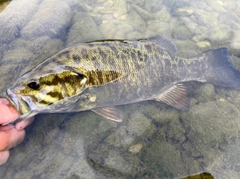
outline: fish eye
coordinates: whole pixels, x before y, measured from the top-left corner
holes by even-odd
[[[82,74],[80,73],[78,73],[77,77],[78,75],[78,78],[82,79],[86,77]]]
[[[34,90],[40,89],[39,88],[40,86],[41,85],[36,82],[31,82],[27,84],[28,87]]]

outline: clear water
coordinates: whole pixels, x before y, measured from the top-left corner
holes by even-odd
[[[218,88],[210,84],[192,84],[192,108],[188,111],[179,111],[163,104],[151,101],[122,106],[125,120],[121,123],[116,123],[105,119],[91,112],[86,112],[66,114],[44,114],[36,116],[34,123],[27,128],[27,136],[22,144],[11,150],[11,156],[8,162],[0,167],[0,178],[134,178],[183,178],[189,176],[193,178],[238,178],[240,174],[239,156],[240,152],[239,132],[240,126],[240,94],[238,90]],[[81,42],[103,39],[142,39],[160,34],[172,40],[178,46],[178,55],[186,57],[195,55],[205,50],[221,47],[227,47],[235,65],[240,69],[240,23],[240,2],[232,0],[227,1],[215,0],[204,1],[200,0],[145,0],[98,0],[94,1],[80,0],[65,0],[61,1],[53,0],[13,0],[0,14],[0,78],[0,91],[6,89],[20,75],[55,53],[68,46]]]

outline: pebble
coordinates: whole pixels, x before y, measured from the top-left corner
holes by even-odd
[[[177,16],[188,16],[193,14],[194,12],[195,11],[191,8],[179,8],[174,11]]]
[[[142,150],[143,146],[142,144],[136,144],[129,147],[129,152],[134,153],[132,154],[137,154],[138,153]]]

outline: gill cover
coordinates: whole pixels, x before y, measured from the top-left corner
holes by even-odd
[[[65,70],[61,71],[61,73],[50,74],[43,76],[39,78],[34,78],[34,74],[29,80],[26,80],[20,85],[25,87],[23,88],[18,91],[14,91],[15,93],[20,95],[23,96],[30,96],[35,103],[39,106],[47,106],[59,101],[65,98],[73,96],[81,93],[85,88],[88,80],[86,76],[79,71],[70,67],[66,67]]]

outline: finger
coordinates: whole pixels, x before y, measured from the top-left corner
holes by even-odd
[[[9,105],[11,103],[5,98],[0,98],[0,104]]]
[[[10,154],[8,150],[6,151],[1,151],[0,154],[0,165],[4,164],[8,159]]]
[[[5,105],[0,103],[0,113],[1,117],[0,120],[0,124],[6,124],[12,122],[18,118],[19,116],[19,115],[16,109],[10,105]],[[1,102],[3,102],[2,99]]]
[[[3,131],[7,131],[15,127],[13,126],[15,125],[8,125],[4,126],[0,126],[0,132]]]
[[[31,117],[31,118],[24,120],[21,121],[16,124],[15,127],[17,130],[22,130],[23,129],[32,123],[34,119],[34,117]]]
[[[0,127],[0,151],[2,151],[10,149],[14,147],[23,141],[23,140],[25,136],[25,131],[23,130],[19,131],[13,127],[8,130],[7,131],[5,127],[7,127],[9,126],[4,126],[4,127]]]
[[[9,141],[10,143],[8,136],[9,136],[7,131],[0,131],[0,151],[3,151],[7,149],[9,145]]]

